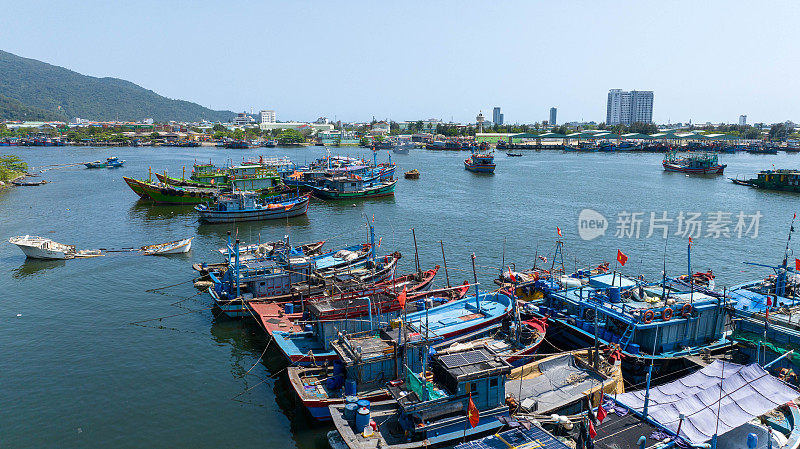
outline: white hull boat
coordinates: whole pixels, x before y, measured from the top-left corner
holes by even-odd
[[[71,245],[65,245],[42,237],[25,235],[9,238],[9,242],[19,247],[28,258],[39,259],[61,260],[74,258],[76,254],[75,246]]]
[[[194,237],[189,238],[177,241],[145,246],[141,247],[140,250],[144,255],[167,255],[188,253],[191,249],[192,241]]]

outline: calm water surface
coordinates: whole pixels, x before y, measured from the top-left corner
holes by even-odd
[[[452,282],[472,277],[469,255],[476,252],[480,282],[490,285],[503,261],[530,267],[537,252],[551,257],[557,226],[564,231],[567,268],[614,260],[618,247],[630,256],[625,272],[660,277],[665,240],[646,236],[651,212],[666,211],[673,220],[680,211],[725,212],[738,213],[762,213],[758,238],[696,239],[692,257],[694,269],[713,269],[721,287],[767,272],[742,265],[747,260],[778,264],[792,215],[798,208],[799,195],[758,191],[732,184],[726,177],[690,177],[662,172],[658,154],[571,154],[560,152],[530,152],[520,159],[498,154],[496,175],[475,175],[462,169],[466,153],[417,150],[408,155],[392,155],[400,173],[415,167],[422,172],[420,181],[400,180],[394,198],[340,203],[311,202],[307,217],[269,222],[228,225],[199,225],[191,207],[156,206],[137,200],[121,176],[146,177],[148,167],[178,175],[196,159],[222,163],[260,155],[287,155],[300,164],[324,155],[320,147],[237,150],[157,148],[8,148],[0,152],[18,154],[35,167],[88,161],[115,155],[127,161],[121,170],[89,170],[80,166],[50,170],[41,175],[50,184],[0,191],[0,238],[32,233],[87,249],[133,247],[196,235],[190,255],[160,258],[123,254],[63,262],[27,261],[15,245],[0,244],[0,285],[5,293],[0,301],[0,395],[0,447],[295,447],[306,449],[326,447],[326,428],[308,421],[299,403],[289,394],[282,359],[255,325],[214,317],[208,296],[193,296],[191,263],[220,259],[214,250],[222,245],[227,230],[233,230],[244,240],[275,240],[289,234],[295,243],[327,239],[329,249],[365,239],[364,217],[375,217],[376,234],[382,238],[381,249],[403,252],[402,271],[413,270],[412,226],[416,230],[423,267],[441,264],[440,240],[444,241]],[[721,155],[729,176],[750,174],[771,167],[799,168],[800,155]],[[606,236],[588,242],[579,239],[577,216],[586,207],[604,214],[611,224]],[[614,237],[619,212],[644,212],[640,239]],[[686,240],[672,235],[667,243],[667,273],[686,272]],[[341,149],[342,155],[369,156],[368,150]],[[148,289],[184,283],[155,293]],[[166,317],[136,325],[131,322]],[[436,282],[444,285],[444,272]]]

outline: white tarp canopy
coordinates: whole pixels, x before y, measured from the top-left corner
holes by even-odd
[[[650,389],[648,417],[674,432],[678,432],[679,414],[684,414],[685,418],[681,426],[680,436],[694,444],[699,444],[710,440],[714,434],[721,435],[767,412],[800,396],[798,392],[770,374],[757,364],[741,365],[717,360],[699,371],[675,381]],[[643,412],[645,390],[619,394],[616,401],[638,412]]]

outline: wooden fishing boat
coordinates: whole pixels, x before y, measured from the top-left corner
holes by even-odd
[[[788,169],[779,169],[775,170],[767,170],[759,172],[756,177],[745,181],[732,180],[735,184],[746,185],[756,188],[768,190],[795,192],[800,192],[800,170]]]
[[[364,182],[360,177],[344,176],[339,177],[325,178],[324,183],[321,187],[315,186],[309,186],[314,196],[322,199],[333,200],[367,198],[371,198],[394,195],[394,192],[397,180]]]
[[[419,179],[420,175],[420,172],[416,169],[412,169],[412,170],[405,172],[404,175],[406,179]]]
[[[15,180],[11,181],[12,184],[16,186],[38,186],[42,185],[47,184],[47,180],[31,181],[27,181],[23,179],[24,180]]]
[[[88,162],[84,164],[86,167],[91,169],[96,168],[118,168],[123,166],[125,160],[120,160],[116,157],[108,157],[105,161],[99,160],[91,162]]]
[[[191,249],[192,241],[194,237],[189,238],[176,241],[158,244],[143,246],[140,248],[140,252],[144,255],[167,255],[188,253]]]
[[[245,221],[255,221],[288,218],[306,214],[310,198],[310,195],[296,196],[287,196],[272,197],[266,202],[262,201],[258,193],[238,191],[233,193],[219,195],[213,204],[198,204],[195,208],[199,214],[200,220],[209,223],[225,223]]]
[[[143,181],[136,180],[136,179],[123,176],[123,179],[132,191],[138,195],[142,199],[151,199],[147,193],[142,185]]]
[[[479,173],[494,173],[496,165],[494,162],[494,157],[493,153],[473,153],[464,162],[465,169],[472,172]]]
[[[379,321],[386,322],[395,319],[404,308],[393,295],[387,295],[390,299],[381,301],[381,306],[371,305],[370,298],[355,298],[362,302],[360,314],[350,302],[339,299],[333,299],[329,301],[319,301],[308,306],[313,316],[311,320],[313,331],[293,333],[281,332],[273,333],[273,341],[292,364],[330,363],[339,358],[331,349],[329,340],[340,332],[357,332],[369,329],[372,325],[365,325],[364,321],[355,319],[369,314],[372,309],[381,311],[373,313]],[[512,306],[510,297],[502,292],[491,292],[469,297],[434,307],[432,298],[426,298],[423,302],[425,309],[420,311],[406,314],[404,321],[404,332],[418,336],[424,333],[445,341],[489,327],[500,322],[508,316]]]
[[[716,153],[692,153],[685,156],[679,156],[675,151],[667,153],[662,163],[663,169],[668,172],[677,172],[691,174],[722,174],[727,165],[718,163],[718,157]]]
[[[523,155],[522,153],[506,152],[506,155],[509,157],[522,157]]]
[[[154,202],[160,204],[169,204],[184,205],[199,204],[213,201],[220,192],[220,189],[208,188],[203,189],[195,188],[189,188],[150,183],[138,180],[138,185],[148,198]]]

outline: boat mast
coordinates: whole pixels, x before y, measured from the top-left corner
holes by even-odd
[[[474,277],[475,289],[476,303],[477,311],[480,312],[480,299],[478,285],[475,263],[475,261],[476,257],[474,251],[471,256],[472,262],[473,275]]]
[[[415,228],[411,227],[414,244],[415,250],[415,262],[418,275],[422,274],[421,273],[421,269],[418,250],[416,238],[415,233]]]
[[[443,245],[443,241],[440,240],[440,244],[442,252],[444,266],[448,290],[451,286],[449,276],[448,267],[447,269],[445,254]]]

